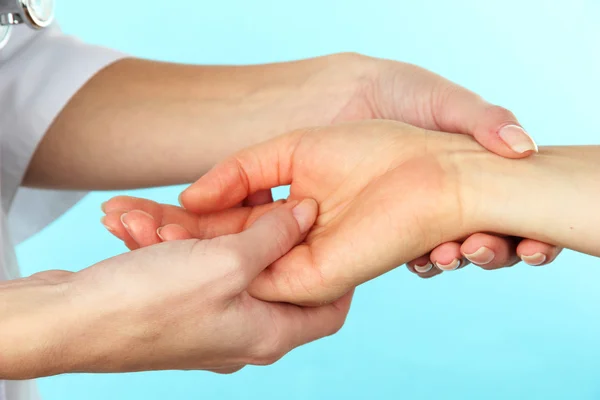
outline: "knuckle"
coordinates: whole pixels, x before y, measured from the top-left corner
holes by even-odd
[[[273,338],[265,339],[261,340],[255,347],[253,354],[253,359],[252,364],[257,365],[265,366],[274,364],[284,356],[286,352],[282,343],[281,340],[271,337]]]
[[[496,120],[507,122],[512,122],[516,120],[515,115],[509,110],[501,106],[495,105],[490,105],[486,110],[486,114],[490,117]]]
[[[219,271],[221,276],[235,288],[240,287],[245,288],[246,280],[247,279],[244,264],[245,258],[242,250],[227,236],[224,236],[211,240],[212,245],[210,251],[211,256],[215,259],[217,264],[216,267]],[[205,253],[208,249],[204,248]]]
[[[242,254],[239,250],[233,248],[226,252],[222,256],[222,266],[224,274],[227,276],[227,280],[235,287],[245,287],[247,280],[247,276],[246,271],[244,267],[244,258]]]

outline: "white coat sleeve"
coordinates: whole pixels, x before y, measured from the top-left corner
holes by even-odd
[[[13,240],[17,243],[32,235],[57,218],[80,199],[86,193],[27,189],[20,186],[34,152],[51,124],[75,93],[101,69],[126,56],[116,51],[83,43],[76,38],[63,34],[57,25],[38,32],[23,26],[17,26],[6,48],[0,50],[0,152],[2,209],[8,216],[9,225]]]

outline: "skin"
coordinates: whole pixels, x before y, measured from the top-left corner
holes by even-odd
[[[258,276],[248,289],[252,295],[265,300],[315,305],[331,302],[353,288],[425,253],[448,241],[458,241],[476,232],[491,232],[512,237],[527,237],[600,257],[600,235],[596,228],[600,222],[595,201],[600,194],[600,147],[569,147],[543,148],[537,156],[515,162],[485,152],[472,140],[464,136],[450,136],[391,121],[376,121],[332,127],[297,131],[245,150],[225,160],[181,194],[181,201],[186,210],[173,207],[163,215],[161,223],[169,223],[160,230],[160,236],[167,240],[193,236],[209,236],[240,230],[267,209],[269,205],[231,208],[253,193],[281,185],[290,185],[290,200],[307,197],[314,198],[319,204],[319,217],[304,241]],[[141,227],[131,225],[136,221],[152,222],[142,213],[126,213],[133,234]],[[226,221],[225,225],[215,226],[215,221]],[[143,228],[139,233],[156,232]],[[110,202],[105,207],[110,214]],[[314,168],[324,164],[328,168]]]
[[[57,118],[34,155],[24,180],[26,186],[61,189],[110,190],[189,183],[196,180],[216,164],[237,151],[272,138],[281,133],[305,127],[381,118],[400,121],[427,129],[471,135],[489,150],[506,158],[523,158],[532,154],[533,150],[514,152],[498,134],[504,126],[521,126],[509,110],[488,103],[479,96],[441,77],[414,65],[353,54],[337,54],[329,56],[285,63],[251,66],[191,66],[132,59],[119,61],[99,72],[73,98]],[[499,257],[495,265],[517,262],[515,239],[479,234],[467,242],[477,247],[483,243],[510,255]],[[539,242],[525,241],[520,246],[526,255],[541,253],[548,255],[548,262],[559,249]],[[458,243],[449,243],[434,251],[444,263],[460,257]],[[269,203],[272,199],[269,190],[252,195],[246,202],[253,205]]]
[[[57,117],[37,149],[24,178],[24,186],[59,189],[111,190],[177,184],[192,182],[234,152],[275,137],[278,133],[310,126],[383,118],[401,121],[425,128],[472,135],[485,147],[507,159],[529,157],[535,150],[531,141],[528,150],[514,152],[500,137],[503,127],[520,125],[509,111],[486,102],[478,96],[434,74],[411,65],[350,54],[341,54],[296,62],[247,67],[187,66],[132,59],[120,61],[99,72],[77,93]],[[188,368],[231,372],[246,363],[268,363],[291,348],[338,330],[349,307],[349,295],[331,306],[314,310],[285,305],[268,305],[247,295],[262,290],[252,274],[242,274],[232,289],[230,275],[194,274],[200,264],[211,273],[215,264],[226,266],[216,271],[258,270],[270,264],[292,246],[285,239],[258,232],[250,239],[240,227],[252,229],[247,220],[236,229],[222,261],[222,239],[199,245],[198,238],[181,243],[168,243],[111,259],[76,274],[52,270],[26,279],[1,283],[0,303],[11,307],[0,307],[0,355],[0,378],[21,379],[67,372],[116,372],[153,369]],[[248,265],[239,261],[256,257],[242,252],[265,243],[280,243],[279,254],[269,253],[261,263]],[[261,335],[262,324],[222,342],[224,331],[237,333],[235,323],[257,320],[282,336]],[[237,201],[253,207],[275,208],[267,187]],[[509,247],[507,239],[486,234],[471,239]],[[558,248],[539,242],[531,243],[547,255]],[[439,247],[439,253],[455,251],[456,242]],[[305,336],[296,337],[298,324],[307,325]],[[272,232],[288,232],[271,225]],[[165,329],[173,326],[182,326],[181,331]],[[173,317],[173,309],[183,310]],[[326,300],[332,293],[319,296]]]
[[[0,379],[26,379],[63,373],[84,372],[122,372],[177,369],[207,370],[219,373],[232,373],[249,364],[264,365],[273,363],[293,348],[336,332],[343,324],[350,305],[351,294],[330,305],[317,308],[305,308],[287,304],[268,303],[251,297],[246,290],[248,285],[265,267],[284,254],[301,240],[316,218],[317,206],[314,200],[306,200],[301,203],[291,202],[265,215],[243,233],[203,241],[191,240],[166,243],[106,260],[80,272],[49,271],[20,280],[0,283],[0,316],[3,328],[0,332]]]

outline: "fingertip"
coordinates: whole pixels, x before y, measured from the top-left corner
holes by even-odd
[[[541,266],[549,264],[555,260],[562,250],[562,248],[545,243],[529,239],[524,239],[518,246],[516,252],[523,262],[531,266]]]
[[[514,158],[522,158],[527,157],[539,151],[537,144],[534,140],[525,130],[525,129],[516,123],[512,123],[502,126],[498,131],[498,136],[502,141],[514,154]]]
[[[431,252],[430,258],[433,264],[441,271],[453,271],[459,269],[465,265],[462,255],[460,251],[461,244],[456,242],[448,242],[439,246]]]
[[[430,260],[429,254],[417,258],[407,263],[407,266],[410,271],[416,274],[420,274],[427,273],[434,268],[433,264]]]
[[[292,208],[292,213],[298,224],[301,234],[306,233],[313,225],[316,220],[318,212],[318,206],[317,202],[313,199],[308,198],[303,200]]]
[[[108,224],[108,222],[106,216],[104,216],[100,218],[101,225],[102,224],[110,233],[115,234],[116,234],[116,232],[115,228],[114,228]]]
[[[192,234],[186,229],[182,226],[177,224],[169,224],[162,227],[159,227],[156,231],[157,235],[161,240],[165,242],[170,241],[185,240],[193,238]]]
[[[119,217],[121,222],[125,229],[129,231],[130,228],[127,222],[126,218],[128,213],[124,213]]]
[[[128,212],[127,212],[120,215],[120,220],[123,226],[132,240],[140,246],[143,247],[149,246],[160,242],[160,238],[156,235],[157,223],[151,215],[141,210],[133,210]]]
[[[461,247],[461,251],[467,260],[485,270],[494,270],[514,265],[519,260],[516,256],[516,239],[509,237],[504,237],[483,233],[477,233],[470,236],[466,239]]]

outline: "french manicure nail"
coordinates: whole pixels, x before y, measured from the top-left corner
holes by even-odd
[[[164,227],[159,227],[156,231],[157,236],[163,241],[165,241],[164,237],[161,235],[161,231],[163,228]]]
[[[450,263],[448,264],[442,264],[438,262],[435,263],[438,269],[442,270],[443,271],[453,271],[458,269],[461,265],[461,260],[455,259]]]
[[[469,254],[464,253],[464,256],[472,263],[479,265],[486,265],[492,262],[495,257],[495,253],[487,247],[480,247],[475,253]]]
[[[121,215],[120,218],[122,225],[127,229],[129,229],[129,227],[125,221],[126,220],[124,220],[127,214],[128,213],[125,213]]]
[[[519,126],[515,125],[507,125],[500,129],[498,133],[501,139],[514,151],[520,154],[530,151],[538,152],[538,146],[532,138],[524,129]]]
[[[111,233],[113,233],[115,232],[113,228],[107,225],[105,221],[106,221],[106,217],[101,217],[100,221],[105,228]]]
[[[545,263],[547,259],[546,255],[545,255],[541,253],[537,253],[535,254],[530,256],[526,256],[522,255],[521,258],[523,261],[529,265],[534,266],[539,266]]]
[[[426,273],[430,271],[433,267],[432,263],[428,262],[426,264],[421,266],[415,264],[414,267],[415,271],[422,274],[422,273]]]
[[[301,202],[292,209],[292,213],[298,224],[300,229],[300,232],[303,233],[307,232],[313,224],[313,214],[314,212],[313,207],[314,199],[313,201],[306,199]]]

